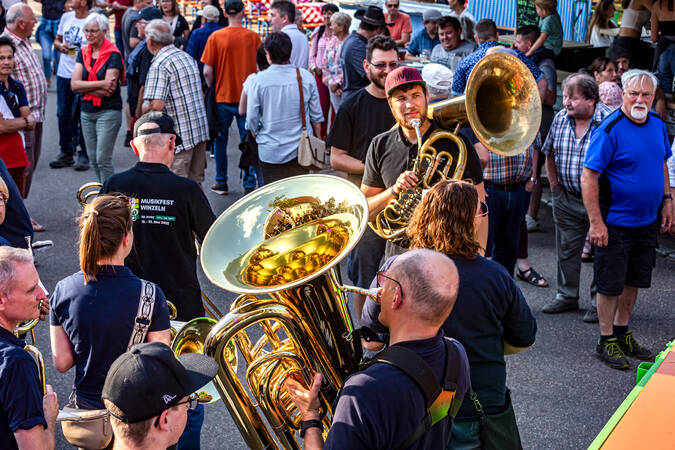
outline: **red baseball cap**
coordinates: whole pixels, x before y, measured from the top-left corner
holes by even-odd
[[[425,88],[426,84],[423,79],[420,71],[414,68],[405,66],[398,68],[387,75],[385,83],[385,91],[388,96],[396,89],[404,85],[413,84],[417,84]]]

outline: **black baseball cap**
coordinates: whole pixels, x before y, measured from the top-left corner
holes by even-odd
[[[227,0],[224,7],[226,14],[230,15],[234,15],[238,13],[244,9],[244,5],[242,1],[240,0]]]
[[[218,365],[214,360],[202,354],[192,353],[184,354],[176,358],[169,346],[159,342],[150,342],[136,345],[115,360],[109,370],[102,391],[102,398],[112,402],[123,414],[111,414],[121,422],[134,423],[152,418],[178,403],[182,398],[195,392],[210,382],[218,372]]]
[[[135,123],[133,137],[137,137],[141,135],[160,133],[174,134],[176,136],[175,145],[182,145],[182,138],[176,133],[173,119],[165,113],[157,111],[150,111],[140,117]],[[153,123],[159,126],[157,128],[145,129],[139,131],[140,126],[146,123]]]
[[[148,22],[155,19],[162,19],[163,16],[159,8],[152,6],[148,6],[141,9],[140,14],[140,18]]]

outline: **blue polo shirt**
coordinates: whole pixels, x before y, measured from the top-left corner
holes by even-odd
[[[377,363],[349,377],[342,388],[334,409],[333,421],[323,449],[395,449],[418,427],[426,413],[424,395],[415,382],[401,370],[388,364]],[[439,332],[435,337],[428,339],[395,343],[416,352],[430,367],[441,384],[446,367],[446,352],[443,340],[443,332]],[[442,449],[446,447],[452,424],[451,417],[446,417],[431,428],[410,448]],[[457,399],[463,399],[470,386],[469,367],[465,351],[457,341],[452,341],[459,351],[459,357],[449,363],[453,366],[460,366],[455,395]]]
[[[46,430],[47,423],[44,417],[43,406],[43,396],[40,385],[37,366],[31,355],[22,349],[26,343],[4,328],[0,327],[0,448],[8,450],[19,449],[13,433],[20,429],[27,430],[41,424]]]
[[[104,408],[101,398],[101,391],[109,368],[115,359],[126,351],[131,335],[135,318],[137,314],[142,283],[140,279],[124,266],[101,266],[96,281],[89,281],[85,286],[83,273],[80,271],[62,280],[58,283],[50,300],[50,324],[63,327],[73,346],[76,372],[74,385],[78,396],[99,408]],[[169,329],[169,313],[164,294],[161,289],[156,288],[155,303],[149,332]]]
[[[622,110],[618,109],[606,117],[593,133],[586,154],[584,167],[599,173],[600,205],[606,224],[611,226],[632,227],[641,227],[649,225],[656,221],[658,209],[661,203],[664,192],[664,163],[672,154],[665,125],[662,119],[654,112],[650,112],[645,123],[638,124],[625,115]]]
[[[440,43],[438,36],[436,38],[432,39],[429,35],[425,27],[423,27],[418,33],[413,36],[407,50],[411,55],[415,56],[419,56],[425,49],[429,50],[430,55],[434,47]]]

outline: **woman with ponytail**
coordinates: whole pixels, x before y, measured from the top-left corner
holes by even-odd
[[[138,313],[142,287],[144,282],[123,265],[133,245],[132,219],[129,199],[123,196],[105,195],[98,197],[86,206],[80,220],[80,247],[79,251],[80,271],[58,282],[50,301],[50,331],[53,362],[58,371],[65,372],[76,366],[74,387],[70,406],[82,409],[103,409],[101,393],[107,372],[113,361],[127,350]],[[169,313],[165,297],[160,288],[155,285],[154,304],[145,341],[159,341],[169,344]]]

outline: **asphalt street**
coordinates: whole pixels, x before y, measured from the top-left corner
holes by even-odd
[[[541,313],[545,303],[555,295],[554,287],[538,288],[518,281],[537,320],[538,332],[535,347],[507,358],[508,381],[524,447],[530,449],[577,449],[587,447],[635,384],[636,362],[631,360],[631,369],[622,372],[609,369],[594,357],[595,344],[599,333],[598,326],[582,322],[583,310],[591,303],[588,295],[592,266],[584,263],[582,274],[582,311],[554,316]],[[79,185],[96,180],[93,171],[75,172],[72,168],[50,169],[47,163],[58,154],[58,133],[56,115],[56,94],[52,88],[48,95],[47,118],[42,152],[27,206],[32,216],[47,228],[47,232],[35,234],[36,240],[54,240],[53,247],[38,253],[38,270],[45,285],[51,291],[59,280],[77,271],[77,218],[81,210],[75,195]],[[631,326],[637,339],[655,352],[662,350],[675,335],[675,310],[672,306],[675,290],[673,271],[675,263],[658,256],[651,289],[640,291]],[[207,406],[205,423],[202,431],[202,449],[242,449],[246,446],[222,402]],[[530,259],[534,267],[555,286],[555,246],[550,207],[543,205],[540,213],[544,231],[530,234]],[[217,216],[243,195],[237,164],[239,155],[237,134],[232,128],[229,152],[229,195],[219,196],[207,190],[214,180],[214,162],[209,158],[205,185],[208,198]],[[74,377],[74,369],[63,375],[55,370],[51,360],[47,322],[37,326],[38,346],[45,356],[47,379],[58,394],[61,406],[65,405]],[[138,160],[131,150],[123,146],[124,126],[118,136],[114,153],[115,171],[124,171]],[[236,295],[221,290],[210,284],[200,271],[201,288],[224,312]],[[70,448],[58,427],[57,449]],[[675,249],[675,241],[665,237],[661,243]],[[347,276],[343,262],[342,272]]]

